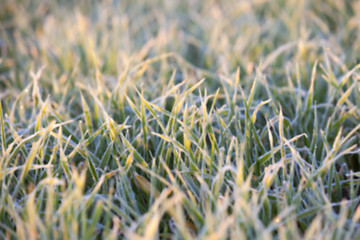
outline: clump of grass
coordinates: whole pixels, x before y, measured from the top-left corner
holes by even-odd
[[[66,2],[24,1],[4,0],[0,13],[0,238],[9,239],[237,239],[360,239],[359,181],[360,171],[359,159],[360,109],[359,64],[360,43],[358,34],[360,6],[357,1],[265,1],[140,1]]]

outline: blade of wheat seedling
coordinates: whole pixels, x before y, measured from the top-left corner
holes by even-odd
[[[6,146],[5,129],[4,124],[3,113],[2,104],[0,100],[0,122],[1,134],[2,150],[2,154],[4,157]]]
[[[107,165],[108,167],[108,163],[110,159],[111,155],[113,152],[113,150],[114,142],[111,142],[108,146],[100,162],[100,166],[99,164],[100,169],[104,169]]]
[[[306,103],[307,101],[306,110],[304,111],[309,112],[310,108],[313,103],[314,86],[315,78],[316,75],[317,61],[315,61],[312,72],[311,79],[310,87],[308,93],[307,98],[307,100]]]
[[[90,114],[90,110],[87,103],[86,104],[86,100],[84,98],[82,93],[80,92],[82,104],[85,117],[85,122],[90,135],[92,135],[92,122]]]

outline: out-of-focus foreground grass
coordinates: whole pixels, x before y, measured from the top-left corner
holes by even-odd
[[[266,239],[360,239],[359,177],[360,101],[359,67],[360,55],[360,2],[333,0],[256,0],[116,1],[90,1],[0,0],[0,239],[7,239]]]

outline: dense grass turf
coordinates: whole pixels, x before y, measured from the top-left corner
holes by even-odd
[[[360,239],[359,179],[360,173],[360,86],[359,82],[360,42],[360,1],[325,0],[321,1],[302,0],[148,1],[44,1],[0,0],[0,239],[158,239],[319,239]]]

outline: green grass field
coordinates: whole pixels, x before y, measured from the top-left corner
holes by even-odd
[[[354,0],[212,0],[90,1],[0,0],[0,239],[282,239],[360,239],[360,206],[360,1]]]

